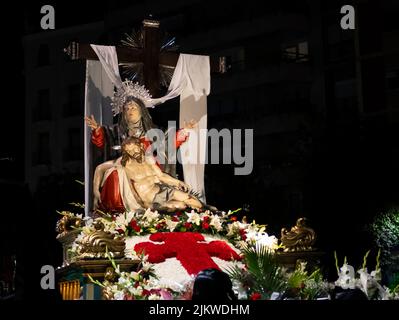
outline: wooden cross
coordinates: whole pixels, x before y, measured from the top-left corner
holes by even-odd
[[[145,19],[143,22],[143,43],[144,45],[142,49],[123,47],[116,47],[117,54],[119,63],[135,63],[139,62],[143,63],[143,71],[144,85],[149,91],[153,98],[160,97],[160,77],[159,66],[160,64],[165,66],[174,68],[178,62],[179,53],[173,52],[160,52],[160,34],[159,29],[160,21]],[[99,60],[96,54],[89,44],[81,44],[73,41],[64,51],[70,56],[72,60],[80,59],[93,60]],[[225,73],[227,70],[226,57],[210,57],[210,64],[211,72],[216,73]]]

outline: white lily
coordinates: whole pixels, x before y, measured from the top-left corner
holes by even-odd
[[[124,297],[125,295],[123,291],[119,291],[115,292],[113,296],[115,300],[124,300]]]
[[[142,218],[143,220],[147,220],[150,224],[151,223],[157,220],[159,216],[159,213],[156,211],[152,211],[149,207],[145,212]]]
[[[355,274],[354,268],[352,266],[345,263],[340,269],[339,276],[339,278],[335,281],[335,285],[339,286],[343,289],[354,289],[356,285]]]
[[[200,225],[201,219],[199,215],[193,210],[192,209],[191,213],[187,213],[186,211],[186,215],[190,218],[187,221],[187,222],[192,223],[198,225]]]
[[[167,227],[169,230],[169,231],[173,232],[176,227],[179,223],[179,221],[172,221],[168,216],[166,219],[165,217],[165,222]]]
[[[214,215],[213,215],[210,221],[210,226],[213,226],[217,231],[221,231],[223,229],[221,221],[219,217],[220,216]]]
[[[135,288],[133,287],[132,287],[128,289],[131,294],[137,296],[141,296],[143,292],[143,288],[140,286],[139,286]]]
[[[274,236],[270,236],[266,233],[260,233],[257,238],[256,241],[256,246],[261,246],[265,247],[270,251],[274,252],[278,247],[278,239]]]

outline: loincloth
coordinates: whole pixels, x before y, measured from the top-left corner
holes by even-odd
[[[159,191],[154,195],[153,202],[154,207],[162,207],[173,198],[173,197],[175,190],[173,187],[166,184],[160,183],[158,183]]]

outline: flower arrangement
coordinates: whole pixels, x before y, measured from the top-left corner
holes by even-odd
[[[366,266],[367,262],[367,258],[370,252],[369,251],[365,254],[362,267],[355,272],[354,267],[348,264],[345,256],[345,258],[342,267],[338,268],[338,261],[336,253],[335,254],[336,266],[338,275],[338,279],[335,281],[335,285],[345,290],[358,288],[364,292],[368,299],[379,300],[399,300],[399,285],[392,289],[386,287],[380,284],[381,279],[380,258],[381,251],[379,250],[376,260],[376,265],[374,270],[369,273]]]
[[[237,216],[233,215],[242,209],[227,212],[229,213],[222,212],[217,214],[207,210],[203,212],[195,210],[188,212],[178,211],[170,215],[166,215],[147,209],[144,214],[129,212],[110,218],[114,221],[116,231],[127,236],[152,234],[158,232],[197,232],[209,234],[217,234],[226,235],[231,238],[241,239],[242,232],[239,231],[249,225],[245,223],[238,225],[232,231],[231,223],[237,220]]]
[[[286,281],[281,267],[277,263],[274,252],[267,246],[261,244],[255,245],[249,245],[251,244],[242,247],[243,256],[244,256],[245,267],[234,266],[226,271],[232,279],[235,285],[235,290],[239,298],[255,300],[262,299],[270,299],[273,292],[280,292],[285,290],[286,286]]]
[[[268,251],[273,252],[279,247],[277,237],[269,236],[265,231],[266,225],[256,225],[255,221],[248,223],[245,217],[239,221],[237,215],[240,209],[232,211],[214,213],[210,211],[199,211],[193,210],[166,215],[149,209],[144,212],[127,212],[117,215],[113,215],[102,212],[102,216],[95,218],[84,218],[84,224],[79,228],[81,232],[74,241],[71,251],[77,258],[81,249],[81,240],[96,231],[95,225],[101,223],[104,227],[104,231],[123,238],[125,242],[125,258],[137,260],[142,259],[141,254],[135,249],[138,244],[148,243],[155,236],[160,237],[164,234],[177,235],[181,232],[188,237],[204,237],[198,240],[201,247],[209,243],[208,251],[217,265],[213,266],[224,270],[231,266],[230,259],[234,256],[236,266],[243,267],[239,262],[242,248],[249,247],[255,248],[260,246],[265,247]],[[151,277],[147,276],[147,270],[140,270],[135,273],[117,272],[119,279],[117,283],[102,282],[107,295],[112,299],[144,299],[148,298],[157,299],[154,295],[163,298],[168,296],[164,290],[158,290],[157,286],[169,290],[176,299],[176,292],[188,292],[195,276],[188,271],[194,269],[194,265],[186,265],[187,261],[181,265],[180,260],[167,259],[168,264],[163,264],[161,260],[152,265],[151,269],[154,274]],[[207,257],[198,255],[198,259],[202,257],[203,264]],[[147,255],[143,266],[147,265],[149,256]],[[177,248],[175,245],[170,248]]]
[[[232,262],[225,261],[214,256],[220,268],[228,273],[232,280],[233,288],[239,299],[257,300],[262,299],[297,299],[301,300],[330,299],[335,288],[362,290],[368,299],[386,300],[391,299],[399,299],[399,285],[387,287],[381,285],[380,250],[377,256],[377,262],[374,270],[369,273],[366,267],[366,263],[369,252],[365,254],[363,266],[356,271],[345,259],[342,267],[338,268],[338,260],[335,254],[338,279],[332,284],[324,280],[321,270],[317,269],[310,273],[306,269],[306,263],[300,263],[293,272],[288,272],[277,263],[276,252],[281,246],[275,236],[270,236],[265,232],[266,226],[247,222],[245,217],[239,221],[237,214],[240,209],[234,211],[215,213],[208,211],[198,211],[194,210],[166,215],[149,209],[144,212],[128,212],[117,215],[104,214],[94,219],[87,218],[67,212],[62,215],[71,220],[84,221],[73,228],[81,231],[71,248],[74,253],[79,253],[79,239],[94,232],[96,223],[102,223],[105,231],[123,238],[126,246],[124,258],[141,260],[139,269],[133,272],[121,272],[118,266],[112,261],[118,279],[115,283],[107,280],[101,283],[95,280],[92,281],[103,287],[104,295],[110,299],[140,300],[145,299],[190,299],[194,276],[187,273],[183,266],[176,259],[164,266],[162,256],[152,257],[155,264],[149,263],[149,256],[136,251],[138,244],[151,247],[150,241],[165,240],[163,235],[184,232],[184,237],[190,237],[197,234],[203,236],[202,241],[209,244],[221,240],[226,242],[213,245],[212,251],[222,253],[227,243],[241,257]],[[173,244],[169,249],[179,247]]]
[[[249,243],[253,244],[262,242],[275,250],[278,246],[276,237],[269,237],[265,231],[265,226],[256,224],[255,221],[248,224],[245,217],[239,222],[237,218],[237,214],[241,209],[233,211],[214,213],[208,210],[203,212],[194,210],[187,212],[178,211],[171,215],[163,214],[148,209],[144,212],[127,212],[117,215],[104,214],[96,219],[88,218],[84,219],[85,224],[81,228],[81,233],[77,240],[95,231],[94,226],[95,222],[101,222],[104,226],[104,231],[123,236],[127,239],[134,236],[143,236],[163,232],[194,232],[224,237],[238,248]],[[78,243],[76,240],[71,250],[76,252],[79,248]],[[129,258],[137,258],[134,256],[129,256]]]
[[[159,285],[158,278],[154,272],[153,265],[148,262],[145,256],[141,256],[141,261],[136,271],[128,272],[121,272],[119,267],[112,258],[111,256],[107,256],[111,262],[117,277],[117,281],[106,280],[103,282],[96,280],[89,276],[92,282],[102,287],[104,296],[109,300],[172,300],[180,297],[183,294],[170,288]]]
[[[324,280],[320,269],[316,268],[310,275],[306,269],[306,262],[300,262],[297,266],[293,273],[286,273],[287,285],[286,296],[291,298],[298,297],[302,300],[314,300],[323,298],[328,296],[329,292],[335,287]]]
[[[379,261],[380,254],[377,255],[377,263],[375,268],[372,272],[368,273],[366,266],[367,259],[369,252],[366,253],[362,267],[356,273],[354,268],[345,259],[342,267],[338,269],[338,261],[336,257],[336,264],[338,275],[338,279],[333,283],[329,283],[324,279],[320,269],[316,268],[310,275],[306,269],[306,263],[299,263],[294,271],[290,272],[279,266],[276,260],[275,253],[258,244],[257,246],[248,246],[242,249],[245,267],[235,266],[226,271],[233,280],[234,290],[240,299],[261,300],[259,299],[274,300],[279,299],[300,300],[331,299],[333,291],[337,288],[345,290],[352,289],[360,289],[369,300],[399,300],[399,288],[398,284],[395,288],[389,288],[381,285],[381,271]]]

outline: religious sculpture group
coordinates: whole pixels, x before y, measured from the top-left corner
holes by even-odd
[[[121,269],[129,270],[140,262],[136,254],[146,255],[149,262],[156,264],[164,263],[164,270],[157,269],[163,276],[162,281],[179,273],[190,277],[207,268],[219,269],[223,264],[239,262],[242,258],[239,249],[241,244],[269,243],[270,250],[277,250],[277,239],[266,234],[263,227],[254,223],[238,222],[232,214],[240,209],[227,213],[205,203],[204,181],[204,166],[200,163],[197,168],[191,167],[184,174],[185,182],[176,178],[175,164],[152,146],[161,143],[166,154],[171,146],[176,150],[190,141],[190,130],[196,127],[206,129],[206,96],[210,91],[210,70],[216,66],[206,56],[161,54],[159,60],[177,59],[172,64],[175,68],[166,96],[154,99],[145,87],[130,80],[122,81],[119,72],[118,58],[121,48],[91,45],[86,47],[87,52],[94,51],[87,58],[98,58],[109,79],[112,90],[112,110],[116,120],[113,125],[99,124],[94,116],[85,109],[85,122],[91,130],[90,139],[92,148],[99,156],[92,176],[86,176],[86,192],[89,183],[88,179],[92,179],[92,217],[84,221],[81,215],[65,214],[57,225],[58,237],[64,248],[64,268],[58,272],[67,274],[60,284],[61,292],[68,292],[71,285],[80,288],[81,280],[68,281],[76,266],[85,274],[95,274],[98,280],[102,278],[111,283],[115,275],[109,272],[109,256],[119,260],[117,269],[112,260],[114,271]],[[194,115],[195,119],[184,125],[174,134],[164,133],[161,141],[156,141],[149,132],[160,129],[153,123],[148,108],[179,95],[184,96],[180,100],[180,119]],[[144,20],[143,48],[138,48],[136,42],[131,50],[141,57],[145,52],[144,66],[147,71],[154,67],[156,71],[144,74],[144,83],[152,93],[157,92],[158,58],[149,56],[156,51],[148,47],[160,47],[152,39],[157,39],[154,34],[160,24]],[[292,256],[291,252],[311,250],[315,240],[314,231],[305,225],[301,218],[290,231],[282,229],[281,240],[285,248],[285,257],[296,262],[298,255]],[[85,299],[96,299],[77,290],[72,298],[66,294],[66,298],[76,299],[83,295]],[[118,293],[103,290],[103,296],[115,299]],[[212,237],[205,239],[204,235],[220,234],[224,236],[216,240]],[[87,75],[96,68],[93,64],[87,64]],[[95,84],[89,75],[86,79],[86,88],[91,80]],[[93,102],[93,108],[100,107]],[[170,61],[161,65],[169,66]],[[222,74],[224,69],[217,68]],[[84,286],[88,286],[86,278]]]
[[[168,163],[161,164],[151,153],[151,143],[145,135],[148,130],[155,128],[150,115],[143,101],[147,96],[142,94],[146,90],[141,86],[130,81],[125,81],[122,86],[115,94],[113,101],[114,109],[119,113],[119,122],[112,127],[99,126],[93,116],[85,118],[87,124],[92,130],[92,142],[98,148],[102,149],[104,162],[97,166],[93,177],[94,209],[98,209],[108,212],[122,212],[148,208],[171,212],[188,208],[200,209],[205,206],[196,196],[189,185],[173,177]],[[188,139],[188,134],[184,128],[177,132],[175,140],[175,147],[177,148]],[[185,128],[191,128],[196,124],[191,121]]]

